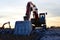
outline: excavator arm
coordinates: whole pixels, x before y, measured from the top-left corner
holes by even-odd
[[[10,22],[7,22],[3,24],[2,27],[3,29],[5,25],[8,24],[9,25],[9,29],[10,27],[11,29]]]
[[[26,21],[26,19],[29,20],[30,19],[30,15],[33,10],[33,17],[36,19],[38,19],[38,11],[36,7],[32,2],[28,2],[26,8],[26,16],[24,17]]]

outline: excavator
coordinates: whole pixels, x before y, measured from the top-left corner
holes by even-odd
[[[26,14],[25,15],[27,16],[24,16],[24,20],[29,20],[30,18],[31,12],[33,12],[33,18],[31,18],[31,22],[33,27],[34,30],[35,28],[36,27],[42,27],[42,26],[46,27],[46,24],[45,15],[47,15],[47,13],[42,13],[38,14],[38,10],[36,6],[36,5],[31,2],[28,2],[26,8]]]
[[[11,29],[11,27],[10,22],[7,22],[3,24],[1,28],[2,29],[4,29],[5,25],[8,24],[10,29]]]
[[[4,28],[4,27],[7,23],[9,26],[9,28],[11,28],[10,23],[11,22],[7,22],[3,24],[2,28]]]
[[[1,28],[0,26],[0,34],[9,34],[13,33],[13,29],[11,29],[11,27],[10,22],[5,22],[2,26]],[[5,25],[8,24],[9,28],[5,28]]]

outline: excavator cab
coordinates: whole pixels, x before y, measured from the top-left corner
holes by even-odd
[[[48,13],[40,13],[39,16],[39,20],[40,24],[46,24],[45,17],[47,14]]]
[[[35,29],[35,27],[41,27],[46,28],[46,22],[45,18],[47,14],[48,13],[40,13],[39,16],[38,20],[37,20],[34,18],[31,19],[31,21],[33,29]]]

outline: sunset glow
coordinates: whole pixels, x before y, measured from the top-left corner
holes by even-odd
[[[38,13],[43,12],[47,12],[48,13],[46,17],[46,21],[47,27],[54,26],[60,26],[60,0],[45,0],[47,1],[43,0],[2,0],[4,1],[0,0],[0,27],[2,27],[2,25],[6,22],[10,21],[11,23],[11,27],[14,28],[15,24],[16,21],[20,21],[23,20],[24,15],[25,17],[26,10],[26,6],[28,1],[32,1],[37,7],[38,9]],[[8,26],[7,24],[6,26]]]

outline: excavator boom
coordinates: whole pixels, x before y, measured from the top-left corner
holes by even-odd
[[[38,19],[38,11],[36,7],[32,2],[28,2],[27,5],[26,10],[26,14],[25,18],[28,20],[29,20],[31,12],[32,11],[33,11],[33,15],[35,19]]]

